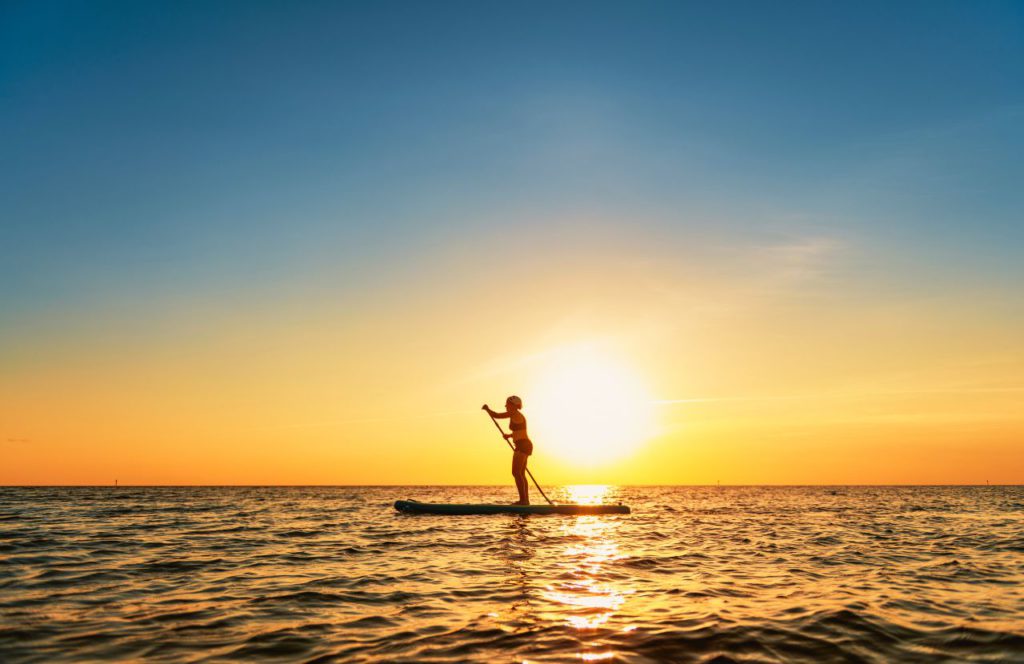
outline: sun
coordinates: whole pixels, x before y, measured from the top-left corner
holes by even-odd
[[[609,463],[622,458],[634,451],[651,437],[654,431],[653,401],[638,374],[619,358],[593,347],[579,347],[560,350],[545,356],[544,365],[538,372],[536,380],[524,395],[531,437],[542,449],[577,465],[595,466]]]

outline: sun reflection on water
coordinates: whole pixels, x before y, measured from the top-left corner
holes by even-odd
[[[553,616],[578,631],[595,630],[607,624],[634,591],[613,585],[607,575],[609,562],[622,558],[616,533],[620,525],[619,520],[595,516],[581,516],[563,523],[562,530],[566,544],[558,557],[566,564],[572,578],[546,585],[543,595],[553,608]],[[608,485],[575,485],[565,487],[568,502],[580,504],[603,504],[611,493]],[[580,653],[583,660],[598,660],[614,657],[615,652]]]
[[[564,487],[568,497],[567,502],[575,504],[601,504],[609,493],[610,489],[608,485],[595,484],[591,485],[569,485]]]

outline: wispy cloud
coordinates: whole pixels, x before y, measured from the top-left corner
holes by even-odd
[[[792,401],[805,400],[836,400],[872,397],[897,397],[932,394],[936,395],[977,394],[1009,394],[1024,393],[1024,386],[974,387],[949,386],[949,387],[895,389],[887,390],[863,390],[782,395],[763,395],[724,397],[696,397],[653,400],[653,404],[662,405],[693,404],[727,402]]]
[[[835,238],[819,236],[799,238],[789,242],[761,247],[758,252],[761,257],[769,277],[778,283],[790,283],[804,281],[818,277],[825,273],[843,245]]]
[[[481,409],[465,409],[461,410],[453,410],[411,414],[407,413],[399,413],[394,415],[374,417],[348,418],[287,424],[265,427],[257,427],[245,429],[247,431],[257,431],[291,429],[309,429],[341,426],[353,424],[372,423],[381,423],[428,419],[449,417],[479,413]]]

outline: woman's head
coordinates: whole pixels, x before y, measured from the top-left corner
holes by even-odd
[[[511,395],[506,400],[506,408],[511,409],[520,410],[522,407],[522,401],[519,396]]]

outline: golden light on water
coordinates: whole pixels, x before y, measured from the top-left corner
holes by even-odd
[[[603,579],[607,564],[623,557],[614,531],[620,526],[617,521],[591,516],[583,516],[566,523],[562,530],[566,540],[571,543],[564,547],[559,557],[563,560],[574,560],[574,579],[547,585],[543,591],[543,596],[556,610],[552,616],[577,630],[593,630],[606,624],[625,603],[633,590],[621,588]],[[570,503],[593,504],[605,502],[610,492],[608,485],[578,485],[565,487]],[[580,658],[586,660],[607,659],[615,653],[580,653]]]
[[[610,489],[609,485],[597,484],[591,485],[570,485],[565,487],[568,497],[567,502],[573,504],[602,504]]]
[[[582,345],[553,352],[529,391],[531,432],[556,456],[580,466],[594,466],[608,463],[628,455],[655,434],[654,401],[639,374],[625,361],[595,347]]]

